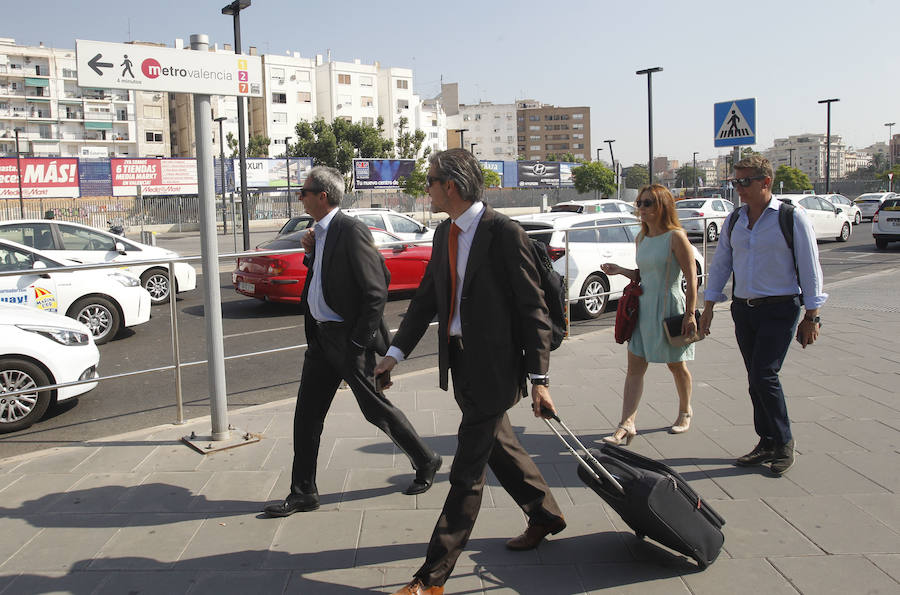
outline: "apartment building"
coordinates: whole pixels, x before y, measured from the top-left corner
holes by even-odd
[[[400,125],[401,118],[406,118],[407,125],[403,132],[410,132],[416,121],[417,98],[414,94],[413,85],[413,74],[412,69],[392,67],[383,68],[376,61],[378,94],[377,112],[384,120],[385,135],[395,142],[401,132]]]
[[[825,134],[802,134],[775,139],[773,147],[763,151],[764,155],[770,160],[775,170],[782,165],[788,165],[797,168],[807,175],[812,182],[824,180],[827,149],[827,138]],[[830,177],[834,179],[844,177],[847,172],[845,157],[847,149],[842,140],[842,136],[831,134],[830,164]]]
[[[249,99],[250,109],[251,135],[264,135],[270,139],[269,156],[284,155],[286,138],[291,142],[296,142],[295,125],[301,121],[313,122],[317,115],[316,105],[317,82],[315,58],[303,58],[298,51],[283,55],[267,54],[262,56],[263,74],[263,97]]]
[[[358,58],[352,62],[332,61],[330,53],[325,61],[321,55],[317,55],[315,72],[316,82],[315,103],[316,115],[328,122],[341,118],[351,122],[359,122],[374,126],[379,113],[378,68],[377,64],[363,64]]]
[[[546,160],[548,155],[559,156],[566,153],[572,153],[576,159],[591,160],[591,142],[590,107],[559,107],[540,103],[533,100],[519,100],[516,104],[517,134],[517,154],[526,160]]]
[[[515,161],[518,155],[516,114],[517,108],[516,103],[504,104],[497,104],[487,101],[482,101],[477,104],[459,104],[455,128],[463,130],[463,148],[470,149],[478,159]]]
[[[75,49],[56,49],[43,46],[20,46],[12,38],[0,38],[0,154],[15,154],[15,132],[19,131],[19,150],[26,155],[53,157],[104,157],[169,156],[168,98],[166,93],[86,88],[77,86]]]
[[[425,139],[421,149],[430,148],[432,154],[447,149],[447,123],[448,119],[440,99],[436,98],[422,100],[418,95],[414,95],[413,99],[415,107],[413,111],[414,115],[413,129],[422,130],[425,135]]]

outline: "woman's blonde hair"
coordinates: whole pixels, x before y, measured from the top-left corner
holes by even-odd
[[[650,198],[655,199],[657,204],[657,208],[661,210],[661,216],[660,223],[665,230],[682,229],[678,216],[674,198],[670,191],[664,186],[660,184],[652,184],[642,187],[639,191],[637,199]],[[641,221],[642,234],[646,236],[649,231],[649,227],[646,222]]]

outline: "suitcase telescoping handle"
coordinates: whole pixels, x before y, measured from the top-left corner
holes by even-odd
[[[580,441],[577,437],[557,415],[545,407],[542,407],[542,413],[557,422],[565,431],[577,445],[585,455],[584,457],[570,445],[568,441],[554,426],[547,417],[542,418],[548,427],[556,434],[566,447],[577,459],[581,467],[585,469],[595,480],[600,481],[600,477],[597,473],[597,470],[603,475],[604,479],[617,489],[620,494],[624,495],[625,491],[616,478],[608,472]],[[585,457],[597,466],[595,470],[585,459]]]

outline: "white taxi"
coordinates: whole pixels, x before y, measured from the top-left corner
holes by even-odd
[[[46,253],[11,241],[0,239],[0,272],[18,272],[13,275],[0,276],[0,303],[22,304],[65,315],[84,323],[90,330],[97,344],[103,344],[115,337],[123,328],[145,323],[150,319],[150,294],[142,287],[138,278],[124,270],[116,269],[78,270],[45,273],[44,269],[70,266],[78,263],[49,257]]]
[[[57,402],[73,398],[94,389],[98,382],[92,382],[55,389],[36,390],[49,385],[98,379],[97,368],[100,356],[89,330],[85,325],[64,316],[21,305],[0,304],[0,434],[25,429],[40,419],[51,405]],[[6,393],[31,389],[36,391],[10,396]]]
[[[7,239],[45,252],[51,256],[81,263],[127,262],[131,261],[170,258],[179,258],[177,253],[163,248],[137,242],[99,229],[73,222],[35,219],[31,220],[16,220],[0,222],[0,239]],[[169,302],[170,292],[167,269],[164,265],[135,265],[128,268],[131,273],[140,278],[142,286],[149,291],[153,305]],[[196,272],[193,266],[183,262],[177,262],[174,266],[174,278],[177,293],[196,289]]]

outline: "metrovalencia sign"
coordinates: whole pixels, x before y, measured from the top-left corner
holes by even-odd
[[[129,44],[76,40],[77,81],[79,86],[95,88],[111,88],[234,96],[262,96],[262,69],[260,57],[235,54],[217,53]]]

